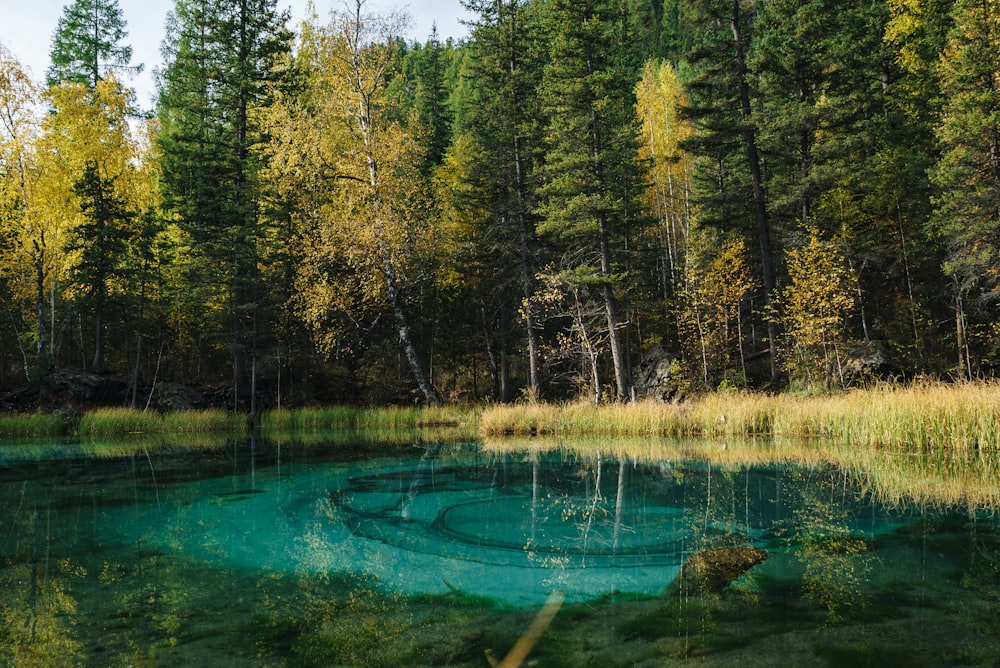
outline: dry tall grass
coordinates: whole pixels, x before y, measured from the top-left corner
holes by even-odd
[[[1000,446],[1000,383],[945,384],[927,383],[908,386],[886,386],[821,397],[720,392],[677,404],[642,402],[636,404],[595,406],[586,402],[562,405],[534,404],[489,407],[480,416],[481,436],[546,434],[611,436],[700,437],[767,435],[797,438],[820,436],[846,443],[894,448],[944,448],[979,449]]]

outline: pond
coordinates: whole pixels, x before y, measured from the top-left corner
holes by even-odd
[[[307,438],[260,438],[177,447],[160,442],[9,444],[0,446],[0,664],[9,665],[416,666],[487,666],[497,663],[521,640],[534,666],[658,666],[684,660],[710,665],[992,665],[1000,658],[1000,527],[996,516],[999,466],[995,454],[858,452],[823,444],[509,441],[381,445],[350,434]]]

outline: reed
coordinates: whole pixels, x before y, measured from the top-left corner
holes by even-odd
[[[262,414],[260,423],[263,431],[269,432],[309,430],[394,430],[421,429],[432,427],[458,427],[476,425],[478,421],[478,410],[473,408],[450,406],[429,408],[413,407],[385,407],[365,408],[338,406],[324,407],[310,407],[272,411]]]
[[[261,415],[260,422],[263,431],[289,431],[339,429],[351,428],[354,423],[354,410],[346,407],[332,406],[330,407],[307,407],[292,409],[283,409],[265,412]]]
[[[246,433],[249,428],[248,417],[244,415],[216,409],[204,409],[162,414],[161,429],[163,433],[177,434],[182,433],[217,433],[240,434]]]
[[[484,409],[479,418],[479,430],[482,435],[527,435],[551,433],[556,433],[560,424],[556,421],[561,410],[553,404],[532,403],[510,405],[494,405]]]
[[[82,436],[89,436],[119,434],[133,434],[156,433],[161,431],[162,419],[161,414],[126,408],[98,408],[86,412],[80,418],[76,431]]]
[[[62,433],[64,426],[63,420],[59,416],[38,412],[33,413],[15,413],[0,415],[0,437],[12,438],[21,437],[56,436]]]
[[[541,434],[668,437],[687,436],[747,435],[769,433],[774,411],[774,400],[768,396],[745,393],[720,393],[706,396],[695,401],[678,404],[667,404],[649,401],[632,404],[601,405],[579,402],[562,405],[530,404],[507,406],[494,406],[484,411],[480,419],[480,433],[484,436]]]
[[[888,385],[827,396],[768,395],[745,392],[721,392],[707,395],[679,404],[645,403],[595,406],[587,403],[493,406],[483,411],[479,424],[481,436],[546,434],[619,436],[700,437],[769,435],[791,437],[826,437],[849,444],[870,445],[886,448],[972,449],[1000,447],[1000,383],[974,383],[962,384],[922,383],[904,386]]]
[[[218,410],[181,411],[165,414],[128,408],[97,408],[82,415],[77,427],[78,434],[82,436],[104,436],[134,434],[172,434],[195,433],[216,433],[220,432],[240,434],[248,430],[246,417]]]

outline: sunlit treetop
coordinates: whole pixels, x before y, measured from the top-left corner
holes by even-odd
[[[122,43],[128,34],[125,20],[117,0],[75,0],[72,4],[65,7],[53,35],[50,53],[51,64],[46,73],[46,83],[51,86],[69,82],[82,84],[93,89],[97,83],[110,73],[122,75],[132,75],[140,73],[143,65],[131,65],[132,47]]]

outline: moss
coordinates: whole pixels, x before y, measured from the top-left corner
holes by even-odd
[[[673,605],[666,605],[623,621],[616,626],[615,633],[618,637],[628,640],[642,639],[647,640],[682,636],[696,629],[703,629],[705,620],[710,618],[714,610],[708,606],[690,601],[683,606]]]
[[[285,656],[289,654],[303,632],[303,627],[299,620],[291,619],[275,619],[258,616],[251,620],[252,627],[251,631],[259,656]]]
[[[481,631],[474,631],[465,634],[458,638],[444,641],[435,640],[418,643],[402,654],[394,658],[390,663],[394,665],[404,666],[423,665],[433,666],[456,665],[480,665],[485,661],[486,649],[484,642],[485,634]]]
[[[928,657],[913,649],[903,647],[863,644],[850,646],[821,643],[813,646],[813,651],[815,655],[822,658],[827,666],[834,668],[840,667],[849,668],[862,668],[867,667],[880,668],[884,666],[902,666],[927,665]]]

